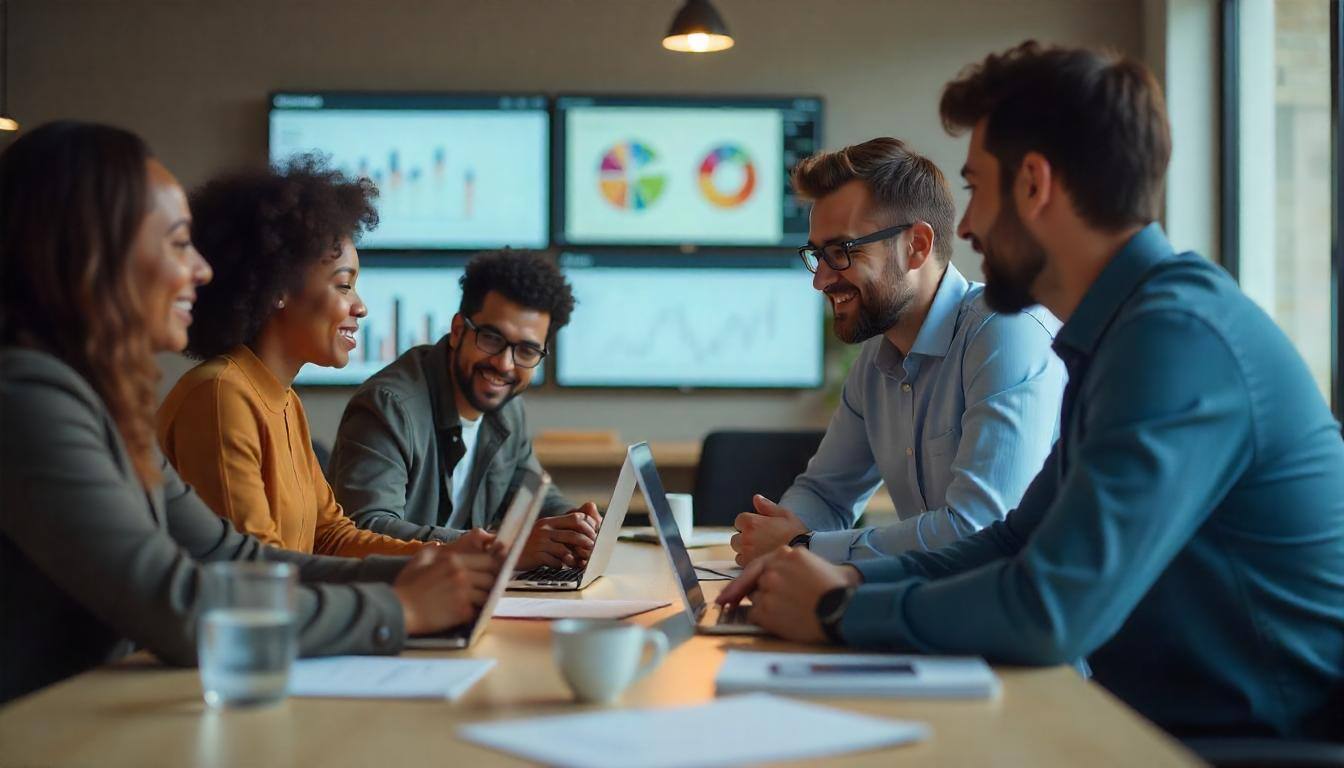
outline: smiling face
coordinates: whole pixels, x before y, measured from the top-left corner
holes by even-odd
[[[515,365],[512,347],[493,355],[481,350],[476,343],[477,331],[468,328],[460,314],[453,319],[450,343],[452,350],[452,371],[459,395],[456,399],[460,415],[468,419],[476,419],[480,414],[496,411],[528,387],[538,368],[525,368]],[[478,330],[493,331],[513,343],[528,343],[544,349],[550,322],[550,314],[517,304],[496,291],[486,293],[479,312],[469,318]]]
[[[825,294],[834,312],[836,336],[845,343],[857,343],[882,333],[895,326],[915,297],[915,286],[899,262],[897,245],[908,236],[904,234],[896,238],[854,247],[850,251],[851,265],[843,271],[836,271],[823,261],[819,262],[812,286]],[[896,224],[888,216],[878,211],[866,182],[856,179],[841,186],[833,192],[815,201],[810,214],[809,243],[819,246],[860,238]]]
[[[986,282],[984,293],[987,304],[997,312],[1017,312],[1036,303],[1032,289],[1046,265],[1046,253],[1018,216],[1016,204],[1012,196],[1004,195],[999,162],[984,146],[986,121],[982,119],[973,130],[966,162],[962,174],[972,195],[958,227],[958,235],[969,241],[976,252],[982,255],[982,269]]]
[[[151,344],[156,352],[181,351],[186,347],[196,295],[196,287],[208,283],[212,276],[211,268],[194,246],[191,239],[191,218],[185,193],[175,178],[158,160],[150,158],[146,165],[148,181],[148,213],[141,225],[131,248],[131,259],[136,275],[135,284]]]
[[[359,268],[358,254],[350,237],[344,237],[339,244],[339,249],[335,256],[318,260],[307,269],[300,291],[287,293],[283,299],[284,307],[277,310],[271,318],[288,358],[298,361],[328,367],[341,368],[348,364],[350,352],[357,347],[358,319],[366,316],[367,310],[355,289]]]

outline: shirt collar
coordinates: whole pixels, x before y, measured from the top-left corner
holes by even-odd
[[[247,345],[240,345],[225,353],[225,357],[235,364],[268,409],[273,412],[283,412],[288,403],[292,389],[282,384],[259,357]]]
[[[949,262],[928,312],[912,346],[910,353],[934,357],[946,357],[956,332],[956,327],[962,301],[971,286],[955,266]]]
[[[1055,346],[1089,355],[1093,353],[1102,335],[1122,306],[1140,284],[1147,273],[1158,263],[1171,257],[1175,253],[1160,226],[1154,222],[1137,232],[1116,254],[1087,291],[1068,321],[1064,323],[1056,337]]]

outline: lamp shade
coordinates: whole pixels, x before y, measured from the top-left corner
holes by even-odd
[[[726,50],[734,45],[734,41],[721,17],[708,0],[687,0],[675,16],[662,44],[664,48],[675,51],[700,53]]]

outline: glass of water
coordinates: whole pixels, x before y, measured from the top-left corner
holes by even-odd
[[[205,700],[212,707],[261,705],[283,700],[287,691],[291,666],[298,650],[294,615],[297,570],[288,563],[241,561],[208,563],[204,611],[201,615],[198,637],[199,666]]]

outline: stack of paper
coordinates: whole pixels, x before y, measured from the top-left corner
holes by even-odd
[[[365,656],[336,656],[295,661],[291,672],[289,693],[294,696],[360,698],[404,698],[455,699],[467,691],[497,663],[492,659],[430,659]]]
[[[716,691],[721,694],[757,691],[810,695],[930,698],[983,698],[997,695],[1000,689],[999,679],[982,659],[971,657],[942,657],[876,654],[825,654],[765,653],[729,650],[716,678]]]
[[[736,564],[736,560],[707,560],[694,563],[699,581],[733,580],[742,575],[744,569]]]
[[[669,605],[669,601],[649,600],[561,599],[504,597],[499,600],[494,613],[494,618],[509,619],[607,618],[614,619],[625,618]]]
[[[457,731],[463,739],[549,765],[595,768],[671,768],[675,766],[727,766],[812,758],[893,746],[927,738],[930,730],[923,724],[877,718],[761,694],[724,699],[698,706],[636,710],[612,710],[586,714],[508,721],[464,726]]]
[[[683,539],[683,544],[689,549],[728,545],[734,532],[730,530],[726,531],[718,530],[708,530],[706,531],[694,531],[689,539]],[[623,540],[659,544],[660,540],[653,527],[636,527],[623,530],[619,538]]]

